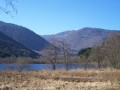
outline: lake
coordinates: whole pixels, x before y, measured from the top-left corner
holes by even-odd
[[[23,65],[9,64],[0,64],[0,70],[15,70],[19,69],[28,70],[52,70],[52,65],[50,64],[33,64]],[[69,64],[68,67],[68,69],[80,69],[84,68],[84,65],[76,64]],[[64,69],[65,67],[65,65],[63,64],[56,64],[56,69]],[[87,68],[96,68],[96,66],[92,65],[87,65]]]

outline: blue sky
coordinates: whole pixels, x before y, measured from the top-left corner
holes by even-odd
[[[18,1],[16,4],[16,5],[18,12],[17,14],[12,14],[15,16],[13,17],[12,17],[1,12],[0,13],[0,20],[6,22],[17,24],[28,28],[40,35],[50,34],[54,34],[60,32],[68,30],[76,30],[85,27],[96,27],[100,28],[109,29],[120,30],[120,0],[18,0]]]

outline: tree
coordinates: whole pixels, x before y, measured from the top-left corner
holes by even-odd
[[[0,0],[0,4],[1,2],[0,7],[0,11],[1,11],[12,16],[11,12],[13,12],[17,13],[17,10],[14,3],[18,0]],[[1,4],[2,4],[2,5],[1,6]]]
[[[30,70],[30,67],[29,62],[30,58],[21,57],[17,57],[19,58],[16,58],[16,69],[20,72],[24,70]]]
[[[67,71],[68,69],[68,60],[70,48],[69,46],[63,38],[60,42],[61,51],[63,55],[65,67]]]
[[[86,71],[87,67],[87,66],[89,62],[89,57],[91,54],[91,50],[93,49],[89,48],[87,48],[80,50],[78,53],[78,55],[82,61],[84,65]]]
[[[101,66],[101,64],[104,58],[104,53],[102,51],[102,46],[95,46],[92,51],[93,52],[92,56],[93,54],[93,59],[94,59],[96,63],[97,61],[97,66],[100,70]]]
[[[103,51],[110,62],[110,63],[113,67],[114,68],[120,68],[120,35],[116,33],[110,33],[110,34],[108,38],[105,42],[103,46]]]
[[[43,51],[42,53],[43,57],[44,57],[48,60],[49,60],[52,65],[52,69],[55,70],[56,70],[56,66],[55,65],[57,62],[58,57],[59,47],[57,43],[57,40],[54,38],[51,39],[51,44],[47,46],[46,47]]]

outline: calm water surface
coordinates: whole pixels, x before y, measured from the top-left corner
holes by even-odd
[[[52,70],[52,65],[50,64],[28,64],[28,65],[21,68],[24,68],[24,70]],[[0,64],[0,70],[17,70],[18,68],[18,65],[14,64]],[[84,65],[76,64],[69,64],[68,67],[70,69],[79,69],[80,67],[80,69],[84,68]],[[56,69],[64,69],[65,67],[65,65],[63,64],[56,64]],[[87,68],[95,68],[96,66],[91,65],[87,65]],[[19,66],[20,67],[22,66]]]

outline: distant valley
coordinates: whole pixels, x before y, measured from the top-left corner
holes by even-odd
[[[58,41],[58,44],[60,40],[65,40],[65,41],[70,47],[73,52],[78,53],[78,51],[79,51],[84,48],[92,47],[96,45],[102,45],[102,44],[111,32],[113,32],[120,33],[120,31],[114,30],[109,30],[98,28],[94,28],[86,27],[78,30],[74,30],[62,32],[52,35],[45,35],[41,36],[30,30],[22,26],[17,25],[9,23],[7,23],[0,21],[0,31],[1,37],[0,42],[3,43],[2,41],[6,41],[6,39],[3,38],[7,36],[7,39],[8,41],[12,41],[11,40],[11,38],[13,42],[8,43],[7,41],[6,45],[9,46],[9,43],[11,46],[9,48],[11,52],[7,51],[12,54],[13,50],[17,50],[16,46],[17,47],[19,52],[19,48],[23,49],[27,49],[29,51],[33,53],[37,56],[39,54],[35,53],[41,51],[48,45],[52,42],[51,39],[54,38]],[[3,48],[4,45],[1,44],[1,50],[5,48],[5,47]],[[8,40],[9,37],[10,39],[10,40]],[[20,47],[21,45],[23,47]],[[2,36],[3,35],[4,33],[4,36]],[[16,45],[15,47],[13,46]],[[35,51],[37,52],[34,52]]]

